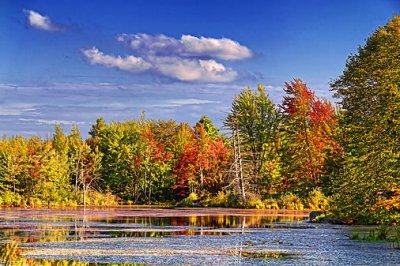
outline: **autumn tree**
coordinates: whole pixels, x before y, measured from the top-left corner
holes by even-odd
[[[178,195],[182,197],[186,196],[191,192],[199,193],[204,192],[214,194],[221,189],[226,182],[226,177],[225,173],[228,165],[229,151],[225,145],[222,138],[218,133],[218,131],[212,123],[210,119],[206,117],[202,117],[191,132],[190,137],[178,159],[174,169],[174,174],[177,180],[177,184],[173,186]]]
[[[285,84],[284,90],[286,95],[281,106],[284,117],[284,134],[282,150],[283,152],[282,158],[284,162],[284,169],[286,188],[303,193],[307,193],[316,186],[321,186],[321,179],[324,174],[324,168],[329,157],[339,148],[334,138],[334,134],[336,127],[335,111],[330,102],[326,100],[316,97],[314,92],[308,88],[306,84],[299,79],[293,81]]]
[[[88,192],[92,189],[94,183],[100,181],[101,177],[101,172],[102,166],[101,162],[103,154],[99,150],[97,146],[92,149],[90,147],[87,143],[83,143],[81,148],[82,154],[82,159],[79,172],[80,171],[78,183],[82,186],[83,194],[83,206],[85,207],[86,205]]]
[[[349,57],[343,74],[331,84],[336,96],[340,99],[340,105],[343,110],[343,114],[340,120],[341,136],[341,143],[344,148],[343,167],[337,176],[336,191],[336,214],[344,220],[350,222],[399,222],[399,206],[390,202],[400,201],[399,193],[400,185],[400,66],[400,17],[396,16],[386,25],[376,30],[367,40],[365,45],[359,48],[358,53]]]
[[[26,170],[27,149],[26,140],[21,137],[14,137],[7,140],[3,139],[0,143],[0,188],[1,194],[11,194],[8,192],[12,192],[11,197],[3,197],[3,201],[7,204],[13,204],[18,197],[19,193],[24,193],[23,188],[20,184],[24,182],[23,178]]]

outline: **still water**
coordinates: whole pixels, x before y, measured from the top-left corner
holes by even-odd
[[[109,208],[105,209],[88,209],[84,211],[80,209],[0,209],[0,241],[5,242],[11,239],[20,240],[21,257],[36,259],[51,259],[100,263],[127,263],[169,265],[332,265],[400,265],[400,250],[392,248],[391,243],[356,241],[349,238],[355,227],[325,224],[312,224],[307,222],[308,214],[292,212],[285,213],[231,209],[167,209],[145,208]]]

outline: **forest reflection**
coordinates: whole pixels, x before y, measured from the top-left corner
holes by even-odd
[[[291,226],[292,223],[296,223],[304,220],[304,217],[294,216],[232,216],[222,215],[219,216],[154,217],[115,217],[99,218],[93,217],[80,219],[68,217],[43,217],[40,219],[26,219],[0,220],[0,239],[4,241],[10,239],[18,239],[18,241],[27,243],[34,242],[79,241],[92,238],[121,237],[158,237],[174,235],[220,235],[236,233],[242,232],[236,229],[278,228]]]

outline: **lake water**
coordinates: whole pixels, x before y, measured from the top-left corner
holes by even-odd
[[[85,211],[78,209],[61,210],[53,209],[0,209],[0,236],[2,243],[11,239],[20,239],[23,257],[39,259],[58,259],[100,263],[127,263],[167,265],[331,265],[400,265],[400,249],[394,249],[392,243],[358,241],[350,240],[351,231],[363,228],[337,225],[308,223],[308,214],[292,212],[285,213],[261,211],[213,208],[209,209],[167,209],[145,208],[109,208],[105,209],[89,209]]]

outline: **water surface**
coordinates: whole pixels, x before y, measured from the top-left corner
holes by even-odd
[[[354,227],[324,224],[312,224],[307,221],[307,213],[297,212],[276,212],[213,208],[209,209],[183,209],[131,208],[109,208],[105,209],[89,209],[84,211],[80,209],[59,210],[55,209],[0,209],[0,240],[4,242],[15,238],[22,242],[23,256],[29,258],[61,259],[103,263],[175,264],[196,265],[318,265],[393,265],[400,264],[400,250],[392,248],[390,243],[377,243],[349,240]]]

